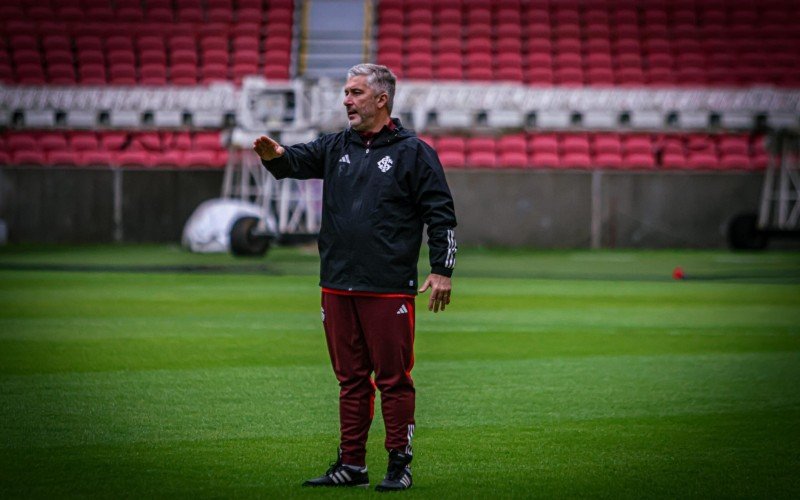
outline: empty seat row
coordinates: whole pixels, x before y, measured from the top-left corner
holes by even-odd
[[[420,137],[436,148],[443,165],[448,168],[546,168],[671,169],[706,169],[710,170],[729,169],[755,170],[766,168],[768,158],[761,136],[753,137],[743,135],[667,134],[615,134],[550,133],[546,134],[517,134],[497,138],[493,137],[425,136]]]
[[[800,86],[800,70],[796,68],[788,70],[776,69],[741,68],[734,70],[723,70],[705,71],[698,68],[683,68],[676,70],[658,68],[646,70],[631,68],[617,70],[606,68],[540,68],[524,69],[512,67],[494,68],[482,66],[469,67],[465,69],[460,67],[430,67],[410,66],[400,67],[387,64],[399,77],[415,80],[482,81],[521,82],[536,86],[643,86],[682,86],[686,87],[771,84],[795,87]]]
[[[227,150],[222,146],[220,132],[112,132],[82,132],[48,132],[42,133],[10,132],[0,136],[0,164],[10,165],[63,166],[92,166],[197,167],[220,168],[225,166],[228,156]]]
[[[128,151],[109,151],[105,150],[85,151],[78,152],[69,150],[45,152],[24,150],[11,153],[0,150],[0,165],[44,166],[59,167],[106,167],[110,166],[125,167],[164,168],[223,168],[229,159],[227,150],[215,151],[206,151],[202,150],[153,152],[140,150]]]
[[[43,21],[58,19],[67,22],[112,22],[116,21],[127,22],[190,22],[194,23],[248,21],[262,22],[266,20],[291,21],[293,13],[293,2],[289,0],[273,0],[268,2],[248,1],[237,2],[236,7],[231,1],[217,0],[203,2],[199,0],[163,1],[154,1],[143,3],[137,0],[118,0],[114,2],[103,0],[88,2],[73,1],[65,2],[17,2],[5,0],[0,8],[0,16],[6,20],[26,20]]]

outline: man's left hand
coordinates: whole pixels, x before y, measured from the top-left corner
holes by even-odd
[[[445,276],[431,273],[427,278],[418,291],[423,294],[429,288],[431,288],[431,294],[429,300],[428,307],[429,311],[436,313],[440,310],[444,311],[446,306],[450,304],[451,287],[451,278]]]

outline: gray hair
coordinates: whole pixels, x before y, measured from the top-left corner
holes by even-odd
[[[368,85],[372,90],[378,94],[385,92],[388,96],[387,105],[388,112],[391,113],[394,99],[396,82],[396,77],[388,67],[381,65],[364,63],[356,65],[350,68],[347,73],[347,79],[357,76],[366,76]]]

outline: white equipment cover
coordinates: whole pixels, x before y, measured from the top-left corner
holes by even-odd
[[[182,238],[182,245],[193,252],[202,253],[226,253],[230,251],[230,232],[235,221],[244,216],[251,216],[261,219],[263,214],[261,208],[255,204],[240,200],[232,199],[210,199],[198,206],[188,220],[184,228]]]

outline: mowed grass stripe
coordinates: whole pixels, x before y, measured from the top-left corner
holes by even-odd
[[[17,374],[24,373],[142,369],[269,365],[274,366],[326,364],[326,356],[319,316],[319,291],[313,280],[302,277],[209,276],[148,274],[12,273],[0,273],[0,297],[4,306],[0,312],[0,373]],[[434,360],[487,358],[508,359],[570,355],[772,351],[800,349],[800,297],[796,286],[687,283],[633,283],[532,281],[459,278],[453,305],[443,314],[433,315],[424,311],[425,297],[418,299],[418,356]]]
[[[653,498],[795,498],[799,486],[796,471],[800,463],[793,441],[797,438],[796,426],[800,413],[755,411],[723,414],[537,423],[522,427],[496,426],[424,430],[418,434],[414,465],[415,488],[408,495],[418,498]],[[181,498],[190,497],[301,498],[348,498],[381,497],[372,491],[309,491],[298,486],[304,479],[320,474],[320,464],[326,464],[337,441],[325,435],[293,437],[208,439],[171,442],[49,447],[45,453],[39,449],[18,450],[0,456],[5,476],[17,479],[2,484],[8,497],[38,498],[51,496]],[[367,451],[372,484],[381,478],[385,466],[381,432],[372,432]]]
[[[652,417],[764,410],[800,410],[800,395],[795,381],[800,380],[800,352],[714,355],[608,356],[515,361],[423,362],[414,370],[419,392],[419,429],[502,425],[522,426],[549,421]],[[17,448],[202,439],[232,439],[328,433],[336,435],[336,386],[327,367],[233,368],[210,370],[164,370],[4,377],[0,385],[0,397],[5,403],[0,410],[5,429],[6,446]]]

